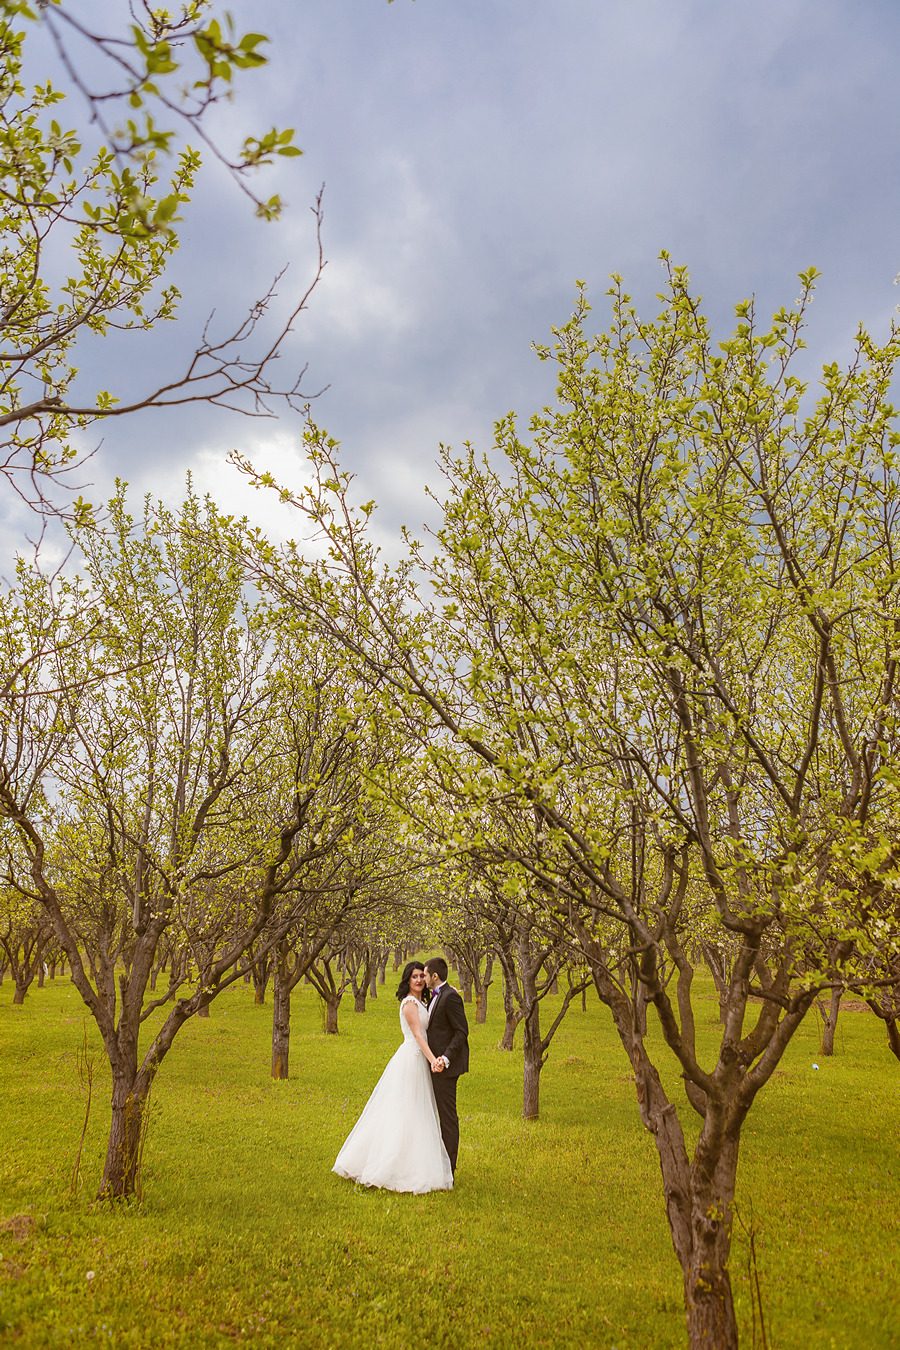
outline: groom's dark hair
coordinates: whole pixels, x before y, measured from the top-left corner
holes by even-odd
[[[425,967],[426,971],[437,975],[441,983],[446,982],[448,975],[448,964],[440,955],[427,960]]]

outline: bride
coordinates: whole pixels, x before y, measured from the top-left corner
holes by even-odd
[[[340,1151],[332,1170],[340,1175],[363,1184],[396,1191],[421,1193],[452,1188],[453,1179],[450,1160],[442,1141],[438,1113],[433,1092],[431,1066],[435,1058],[427,1043],[428,1010],[423,1000],[426,982],[424,964],[410,961],[404,969],[397,996],[400,1001],[400,1021],[404,1041],[388,1063],[357,1122]]]

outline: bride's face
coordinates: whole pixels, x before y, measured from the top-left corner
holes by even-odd
[[[420,969],[415,969],[410,976],[409,984],[410,992],[420,999],[425,985],[425,972]]]

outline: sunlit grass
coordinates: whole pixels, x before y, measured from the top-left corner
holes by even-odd
[[[332,1175],[330,1165],[399,1037],[396,1002],[387,988],[362,1016],[342,1006],[340,1037],[323,1035],[318,1000],[307,990],[294,1000],[291,1079],[277,1084],[268,1077],[271,1006],[257,1007],[243,986],[214,1003],[210,1019],[188,1023],[157,1079],[145,1152],[143,1203],[111,1211],[91,1205],[104,1154],[109,1092],[102,1054],[91,1031],[98,1077],[81,1167],[84,1184],[72,1200],[70,1182],[84,1115],[85,1090],[75,1067],[85,1021],[79,998],[69,982],[58,980],[13,1009],[9,984],[0,989],[0,1222],[24,1215],[0,1234],[0,1341],[23,1347],[101,1343],[122,1347],[291,1346],[537,1346],[666,1347],[684,1344],[680,1276],[669,1239],[653,1141],[640,1127],[628,1066],[605,1012],[592,996],[585,1014],[576,1005],[556,1037],[542,1082],[542,1120],[526,1126],[521,1119],[521,1057],[496,1051],[500,1022],[497,989],[488,1026],[472,1028],[472,1072],[459,1086],[462,1139],[457,1189],[420,1198],[360,1190]],[[898,1139],[900,1135],[900,1070],[869,1013],[842,1012],[835,1059],[819,1059],[816,1024],[810,1019],[749,1120],[737,1198],[744,1217],[758,1225],[757,1248],[770,1343],[778,1350],[876,1350],[900,1344]],[[735,1242],[734,1281],[747,1346],[751,1345],[746,1241]],[[711,995],[702,1031],[712,1040],[716,1005]]]

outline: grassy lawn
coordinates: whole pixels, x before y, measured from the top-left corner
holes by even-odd
[[[110,1212],[90,1203],[102,1168],[108,1117],[108,1079],[94,1034],[97,1082],[82,1163],[84,1185],[73,1199],[70,1180],[84,1116],[85,1092],[76,1065],[86,1015],[69,981],[58,979],[14,1009],[9,980],[0,995],[0,1344],[25,1347],[104,1344],[119,1347],[310,1347],[507,1346],[674,1347],[684,1344],[680,1276],[669,1239],[653,1142],[640,1126],[628,1065],[597,998],[568,1014],[543,1075],[541,1121],[526,1126],[521,1119],[521,1056],[496,1050],[501,1024],[498,989],[487,1026],[472,1028],[472,1071],[459,1088],[462,1140],[456,1190],[422,1197],[362,1191],[330,1173],[332,1161],[399,1038],[396,1002],[388,986],[361,1016],[344,1000],[339,1037],[323,1035],[318,1000],[310,991],[294,998],[291,1080],[277,1084],[269,1079],[271,1005],[257,1008],[243,985],[214,1002],[209,1020],[188,1023],[157,1078],[145,1154],[143,1202]],[[810,1017],[744,1131],[738,1208],[758,1229],[756,1241],[769,1344],[776,1350],[875,1350],[900,1346],[900,1068],[887,1052],[883,1031],[868,1012],[841,1012],[834,1060],[819,1058],[816,1024]],[[733,1274],[746,1347],[752,1346],[747,1241],[737,1235]],[[713,1036],[716,1005],[710,990],[704,1027]]]

